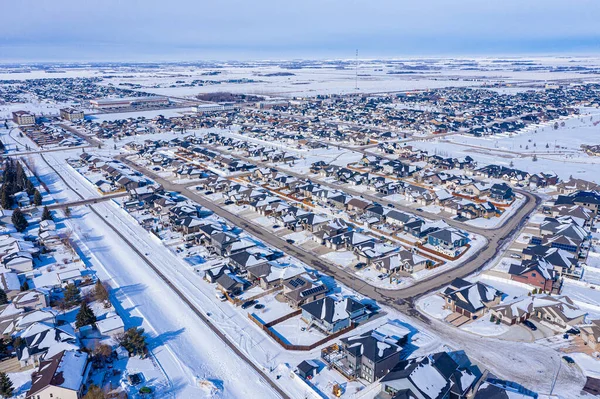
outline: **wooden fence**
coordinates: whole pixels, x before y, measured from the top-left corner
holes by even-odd
[[[277,334],[272,329],[272,327],[288,319],[300,314],[302,310],[297,310],[287,315],[283,316],[268,323],[264,323],[258,316],[253,313],[249,313],[248,317],[268,335],[285,349],[287,350],[304,351],[309,351],[356,328],[357,325],[353,322],[350,326],[335,333],[327,336],[320,340],[309,345],[299,345],[291,344],[285,341]]]

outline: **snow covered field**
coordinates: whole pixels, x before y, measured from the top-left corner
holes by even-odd
[[[514,168],[533,173],[553,171],[563,179],[567,179],[571,176],[592,181],[600,180],[600,175],[598,171],[599,157],[589,156],[582,151],[580,147],[583,143],[590,145],[600,143],[600,111],[596,109],[584,108],[581,115],[563,119],[565,126],[554,129],[552,124],[529,126],[516,134],[496,135],[480,138],[469,135],[454,135],[427,141],[419,140],[411,142],[413,146],[434,153],[442,148],[445,156],[463,157],[469,155],[481,164],[496,164],[508,167],[512,164]],[[534,152],[538,161],[532,161]]]

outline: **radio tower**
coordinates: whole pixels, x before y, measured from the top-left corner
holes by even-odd
[[[355,90],[357,90],[357,92],[359,88],[358,87],[358,49],[356,49],[356,57],[355,74]]]

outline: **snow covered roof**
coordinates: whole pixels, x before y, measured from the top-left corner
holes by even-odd
[[[38,371],[33,374],[32,379],[32,385],[27,394],[28,398],[40,392],[49,386],[54,386],[78,392],[83,382],[88,358],[88,354],[73,350],[63,351],[41,362]]]

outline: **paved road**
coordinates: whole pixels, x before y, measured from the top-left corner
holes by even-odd
[[[59,123],[58,126],[70,132],[80,138],[86,141],[90,146],[97,147],[102,145],[103,144],[100,140],[93,137],[91,137],[82,133],[78,130],[72,126],[63,123]]]
[[[269,244],[297,258],[303,262],[335,278],[339,281],[365,295],[416,316],[411,307],[411,303],[415,298],[436,290],[446,285],[456,277],[464,277],[481,269],[500,252],[502,245],[510,238],[524,225],[525,219],[536,207],[542,201],[528,192],[521,192],[526,198],[526,202],[501,228],[491,231],[486,231],[488,244],[464,260],[461,266],[424,280],[420,281],[409,287],[399,290],[393,290],[378,288],[370,285],[349,272],[336,266],[312,253],[294,245],[290,244],[267,229],[248,221],[201,196],[196,192],[187,188],[185,184],[179,184],[171,182],[122,157],[118,158],[132,168],[145,174],[159,183],[167,190],[181,192],[191,199],[232,223],[244,229]],[[408,306],[401,306],[408,302]]]
[[[279,386],[272,382],[268,375],[259,367],[257,366],[222,332],[185,296],[177,286],[173,284],[147,256],[143,253],[126,237],[114,226],[103,217],[97,210],[90,206],[89,209],[93,212],[116,234],[135,252],[137,256],[159,276],[170,289],[174,291],[187,306],[228,346],[243,360],[253,369],[283,398],[290,398]],[[81,198],[83,202],[89,201],[66,181],[62,175],[48,162],[41,153],[42,160],[49,166],[68,188]]]

